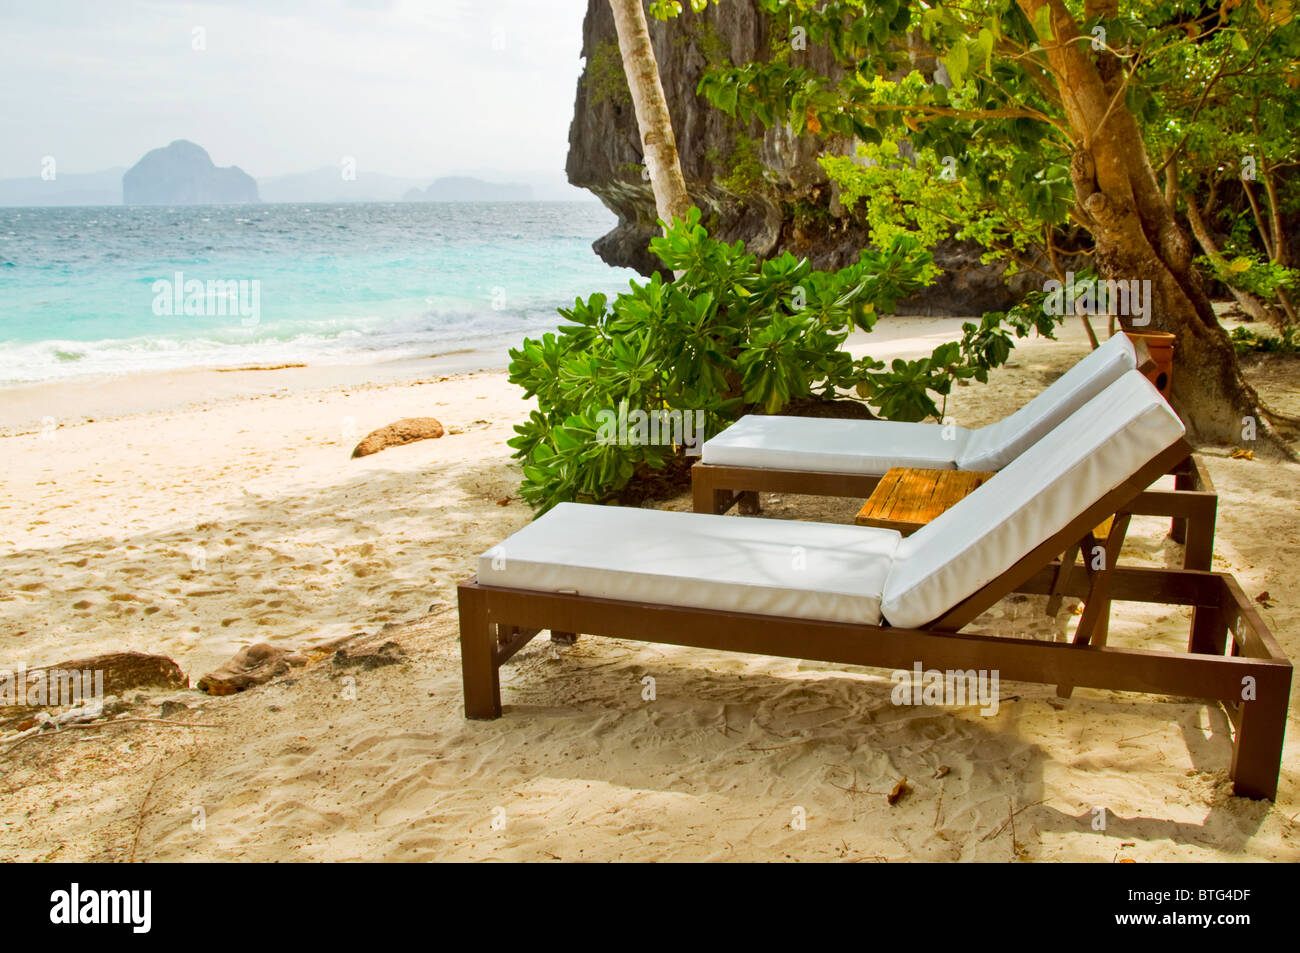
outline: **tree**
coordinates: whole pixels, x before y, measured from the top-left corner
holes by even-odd
[[[1162,156],[1166,197],[1180,204],[1211,273],[1229,288],[1246,314],[1284,330],[1300,321],[1287,289],[1296,285],[1297,273],[1291,268],[1284,213],[1295,209],[1297,179],[1286,172],[1300,164],[1300,144],[1294,135],[1300,115],[1300,22],[1273,24],[1256,43],[1248,43],[1240,31],[1217,29],[1217,12],[1191,25],[1200,41],[1173,50],[1159,78],[1169,77],[1157,94],[1165,122],[1149,127],[1151,153]]]
[[[803,66],[792,45],[768,61],[715,70],[700,86],[716,106],[745,118],[789,122],[794,131],[853,136],[869,144],[900,138],[932,156],[952,158],[965,186],[991,202],[1022,203],[1049,222],[1058,203],[1062,218],[1086,229],[1094,241],[1096,269],[1104,279],[1151,281],[1151,329],[1174,332],[1183,373],[1174,375],[1172,400],[1193,433],[1204,439],[1239,442],[1245,416],[1256,417],[1259,432],[1275,438],[1255,392],[1242,378],[1231,341],[1218,322],[1194,262],[1193,246],[1177,221],[1173,202],[1162,189],[1148,151],[1145,126],[1160,121],[1156,64],[1211,29],[1185,29],[1200,16],[1200,5],[1172,0],[1135,4],[1122,16],[1116,0],[972,0],[961,5],[927,5],[906,0],[757,0],[780,26],[829,46],[846,70],[842,78],[830,79]],[[1291,16],[1280,4],[1226,2],[1213,12],[1213,29],[1236,32],[1247,45],[1256,45]],[[1130,317],[1120,322],[1137,331]]]
[[[657,214],[664,223],[670,224],[676,219],[684,219],[692,205],[681,169],[671,120],[641,0],[609,0],[614,17],[623,64],[641,136],[644,159],[654,195]]]

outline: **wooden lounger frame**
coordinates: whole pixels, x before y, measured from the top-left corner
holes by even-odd
[[[743,512],[756,513],[759,509],[758,492],[867,498],[881,480],[881,476],[810,470],[803,471],[707,464],[700,462],[691,467],[694,512],[723,514],[739,503]],[[1210,570],[1217,515],[1218,495],[1205,467],[1187,448],[1185,458],[1176,461],[1156,478],[1172,473],[1175,478],[1175,490],[1145,489],[1131,504],[1133,515],[1172,517],[1171,538],[1184,545],[1184,569]]]
[[[982,589],[924,628],[909,629],[770,616],[489,586],[470,579],[459,586],[460,632],[466,715],[486,720],[502,715],[498,669],[543,629],[571,639],[575,633],[909,671],[917,661],[929,670],[998,670],[1000,678],[1050,684],[1196,697],[1222,702],[1235,729],[1231,772],[1236,795],[1272,799],[1276,795],[1293,668],[1232,576],[1201,570],[1116,567],[1112,558],[1091,574],[1063,573],[1059,555],[1083,538],[1103,519],[1115,513],[1119,541],[1135,504],[1154,480],[1188,458],[1190,447],[1181,439]],[[969,634],[959,631],[995,602],[1012,593],[1050,594],[1055,591],[1089,600],[1074,642],[1052,642]],[[1112,600],[1196,606],[1186,653],[1109,647],[1100,620]]]
[[[804,495],[869,497],[883,476],[826,471],[794,470],[709,464],[701,462],[691,467],[694,512],[722,514],[738,503],[741,513],[755,514],[760,511],[759,491]],[[1207,471],[1187,446],[1187,453],[1155,478],[1170,474],[1175,476],[1175,491],[1143,489],[1143,493],[1131,503],[1133,515],[1172,516],[1170,537],[1185,546],[1183,569],[1210,570],[1217,513],[1217,494]],[[1154,382],[1154,372],[1159,368],[1142,339],[1133,340],[1136,369]],[[1072,556],[1067,552],[1066,573]]]

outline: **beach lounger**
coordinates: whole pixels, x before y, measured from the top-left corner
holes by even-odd
[[[1292,669],[1235,579],[1224,573],[1115,566],[1132,500],[1188,451],[1180,421],[1147,380],[1135,371],[1117,381],[958,504],[906,539],[889,529],[562,503],[482,556],[477,576],[458,587],[465,711],[471,719],[501,716],[499,667],[539,632],[578,633],[893,669],[996,670],[1003,679],[1205,698],[1223,703],[1234,726],[1232,773],[1237,794],[1267,799],[1275,796]],[[1060,579],[1058,556],[1109,515],[1118,513],[1099,568],[1069,575],[1065,593],[1087,600],[1073,643],[978,635],[960,631],[1001,598],[1013,592],[1049,594]],[[1198,607],[1186,653],[1107,646],[1098,622],[1114,600]]]
[[[986,427],[970,430],[953,425],[861,420],[748,415],[702,445],[700,462],[691,469],[694,512],[722,514],[739,502],[744,512],[758,511],[758,491],[867,498],[888,470],[895,467],[1000,471],[1122,375],[1146,368],[1150,360],[1143,346],[1119,333],[1097,348],[1014,414]],[[1171,537],[1186,546],[1184,568],[1210,570],[1218,498],[1207,472],[1190,453],[1169,467],[1175,478],[1175,490],[1151,489],[1132,504],[1134,514],[1172,517]]]

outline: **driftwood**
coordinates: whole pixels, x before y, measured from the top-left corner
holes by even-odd
[[[198,689],[212,695],[230,695],[288,673],[292,666],[305,664],[305,659],[287,650],[261,643],[244,648],[229,661],[214,671],[201,677],[197,685]]]
[[[402,419],[370,433],[359,442],[352,453],[352,458],[357,458],[378,452],[389,447],[398,446],[421,440],[439,438],[443,436],[445,431],[441,423],[433,417],[415,417]]]

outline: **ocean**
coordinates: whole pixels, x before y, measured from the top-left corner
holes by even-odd
[[[596,292],[618,293],[636,273],[604,264],[590,246],[616,222],[612,214],[595,202],[531,202],[527,203],[386,203],[160,207],[0,208],[0,387],[36,382],[196,367],[235,367],[286,363],[361,364],[470,349],[505,349],[560,322],[555,308]]]

